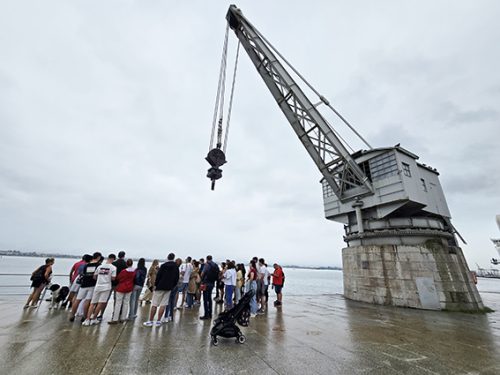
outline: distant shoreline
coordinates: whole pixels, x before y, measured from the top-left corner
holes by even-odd
[[[15,250],[0,250],[0,256],[9,256],[32,257],[46,258],[50,257],[57,258],[76,259],[80,259],[80,257],[76,255],[53,253],[26,252]],[[293,269],[298,269],[321,270],[342,270],[342,267],[330,266],[317,266],[319,267],[311,266],[289,265],[283,265],[282,268]],[[144,258],[148,262],[152,262],[153,259]]]

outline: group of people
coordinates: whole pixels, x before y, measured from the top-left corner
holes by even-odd
[[[265,313],[269,296],[269,285],[274,288],[276,295],[275,307],[282,306],[282,290],[285,279],[283,269],[276,263],[270,271],[263,258],[254,257],[250,262],[247,269],[244,264],[229,260],[218,264],[214,262],[211,255],[198,260],[187,257],[184,261],[171,252],[167,257],[167,261],[160,265],[159,260],[155,260],[147,271],[144,258],[139,259],[135,268],[133,259],[125,259],[125,252],[121,251],[117,257],[110,253],[106,259],[99,251],[91,255],[87,254],[72,266],[69,275],[70,284],[68,297],[63,306],[69,305],[71,311],[69,320],[73,322],[77,316],[81,316],[82,326],[88,326],[100,323],[110,297],[114,296],[112,317],[108,324],[116,324],[136,319],[139,303],[151,304],[148,320],[142,324],[149,327],[171,321],[175,310],[182,308],[190,309],[203,303],[202,320],[211,319],[213,311],[212,289],[216,289],[215,303],[224,304],[224,309],[228,310],[238,303],[245,292],[254,291],[250,304],[251,317]],[[50,282],[54,259],[49,257],[44,264],[32,273],[32,283],[33,291],[24,308],[36,306],[43,290]],[[142,291],[145,286],[146,290],[141,300]],[[181,303],[177,308],[179,299]]]

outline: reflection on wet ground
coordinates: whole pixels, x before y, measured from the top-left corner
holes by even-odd
[[[198,320],[199,310],[178,310],[173,321],[161,327],[145,328],[141,324],[149,309],[148,305],[142,307],[137,321],[120,326],[105,325],[85,327],[67,321],[67,311],[49,310],[46,303],[38,310],[22,310],[22,300],[0,301],[0,357],[5,360],[1,373],[100,374],[154,374],[158,373],[187,374],[230,374],[234,373],[269,374],[463,374],[467,373],[500,374],[500,312],[482,315],[414,310],[370,305],[346,300],[340,294],[327,296],[289,297],[281,310],[271,307],[266,314],[252,319],[249,328],[242,328],[247,338],[246,344],[236,344],[233,339],[221,339],[218,347],[211,347],[209,337],[211,323]],[[483,296],[485,304],[493,308],[500,308],[500,294],[486,292]]]

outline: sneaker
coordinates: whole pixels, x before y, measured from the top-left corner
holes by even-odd
[[[203,320],[208,320],[212,318],[208,316],[207,316],[202,316],[198,319]]]
[[[172,316],[168,316],[170,317],[167,317],[166,321],[167,323],[173,320]]]
[[[262,310],[259,310],[257,311],[257,315],[264,315],[265,313],[265,311],[261,309]]]
[[[253,313],[249,315],[253,318],[257,316],[257,314],[253,314]]]
[[[103,315],[99,316],[96,318],[98,321],[102,321],[103,317],[101,316]]]
[[[82,324],[82,326],[89,326],[91,325],[91,321],[88,319],[86,319]]]
[[[96,319],[92,319],[90,322],[91,325],[96,325],[100,323],[100,321]]]
[[[155,324],[151,321],[147,321],[143,323],[143,326],[147,327],[151,327]]]
[[[74,316],[71,316],[69,319],[70,322],[74,322],[75,318]]]
[[[29,305],[24,305],[23,309],[25,309],[29,308]]]
[[[161,321],[157,321],[153,324],[155,324],[155,326],[159,327],[160,325],[161,327],[162,323]]]
[[[80,319],[81,323],[85,322],[86,318],[84,317],[83,317]]]
[[[160,320],[161,323],[164,323],[168,321],[166,317],[164,315]]]

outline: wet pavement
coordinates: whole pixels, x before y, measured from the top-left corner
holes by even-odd
[[[221,339],[218,347],[210,346],[209,333],[212,323],[198,320],[198,309],[177,311],[173,321],[160,327],[145,328],[142,324],[150,306],[141,306],[138,320],[116,327],[104,323],[98,326],[83,327],[78,323],[69,323],[67,311],[48,309],[48,302],[36,310],[22,310],[22,300],[0,300],[0,342],[1,374],[219,374],[447,374],[500,374],[500,293],[482,294],[485,304],[497,311],[486,315],[426,311],[370,305],[346,300],[340,295],[293,297],[286,298],[283,309],[270,308],[267,314],[252,319],[249,327],[241,329],[247,337],[246,344],[238,344],[232,339]],[[109,319],[111,309],[107,309],[105,318]]]

